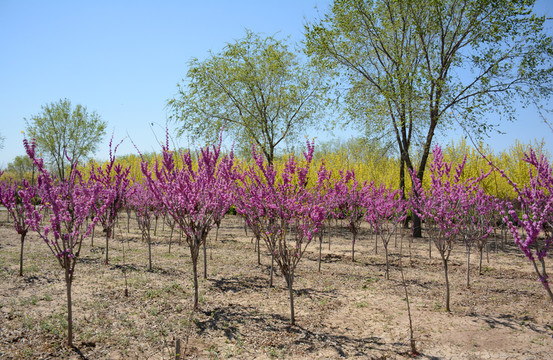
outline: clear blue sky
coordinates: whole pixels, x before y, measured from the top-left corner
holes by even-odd
[[[152,130],[162,139],[167,114],[164,103],[176,93],[176,85],[186,74],[188,61],[194,57],[205,58],[210,50],[218,53],[226,43],[243,37],[246,29],[271,35],[279,32],[284,37],[290,35],[292,40],[298,42],[303,40],[303,24],[318,17],[318,12],[325,13],[330,0],[141,1],[48,1],[0,0],[0,134],[5,137],[4,147],[0,152],[0,168],[4,168],[15,156],[24,154],[21,131],[26,128],[24,119],[40,113],[42,105],[64,98],[98,113],[108,124],[106,139],[99,147],[96,158],[107,158],[109,138],[113,132],[116,141],[129,135],[141,151],[160,150]],[[487,141],[498,150],[506,148],[517,138],[525,142],[542,137],[553,145],[553,134],[533,111],[523,111],[518,122],[504,127],[505,135],[495,135]],[[553,0],[538,0],[537,13],[553,16]],[[125,140],[118,153],[123,154],[135,152],[130,140]],[[463,134],[453,131],[448,134],[455,139]],[[548,22],[548,32],[552,31],[552,23]],[[180,145],[186,145],[183,138]]]

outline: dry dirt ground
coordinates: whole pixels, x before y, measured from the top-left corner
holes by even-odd
[[[19,238],[2,212],[0,218],[0,359],[174,359],[175,339],[180,339],[184,358],[212,359],[223,358],[254,359],[334,359],[338,358],[381,359],[401,359],[410,357],[407,305],[399,269],[399,246],[391,245],[391,279],[384,278],[384,254],[381,244],[375,255],[374,241],[366,229],[356,244],[356,262],[351,261],[351,243],[347,229],[332,228],[331,246],[324,237],[322,272],[317,272],[318,242],[313,242],[299,266],[294,286],[297,326],[289,326],[289,302],[284,280],[278,276],[273,289],[268,287],[270,259],[262,246],[262,265],[257,265],[257,255],[240,219],[231,215],[223,221],[218,241],[210,243],[207,280],[200,279],[200,310],[192,312],[193,294],[190,257],[186,244],[173,244],[170,254],[168,250],[169,229],[159,224],[153,247],[153,271],[147,271],[147,248],[133,222],[129,233],[123,218],[110,247],[110,264],[104,265],[105,242],[98,227],[92,248],[90,238],[84,242],[73,286],[75,350],[65,346],[66,316],[65,284],[62,270],[35,233],[29,234],[25,243],[24,277],[18,276]],[[436,251],[428,258],[426,238],[414,240],[410,261],[407,235],[403,241],[403,263],[410,298],[416,342],[420,359],[553,359],[553,305],[537,280],[530,263],[510,244],[496,252],[492,246],[488,262],[484,260],[483,275],[478,275],[477,256],[473,256],[471,288],[466,288],[464,247],[457,243],[451,262],[451,314],[444,310],[444,282],[441,262]],[[125,282],[123,270],[126,269],[129,297],[124,296]]]

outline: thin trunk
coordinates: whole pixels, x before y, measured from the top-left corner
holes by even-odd
[[[428,243],[428,249],[429,259],[433,258],[432,257],[432,240],[429,236]]]
[[[550,298],[553,303],[553,293],[549,285],[549,284],[545,285],[544,286],[544,287]]]
[[[318,267],[318,272],[322,271],[321,270],[321,266],[322,250],[322,246],[323,234],[322,231],[319,235],[319,250]]]
[[[170,235],[169,246],[168,252],[170,255],[171,251],[172,239],[174,228],[175,227],[171,227],[171,231]]]
[[[72,281],[70,277],[69,270],[69,265],[66,261],[65,277],[66,281],[67,306],[67,344],[69,347],[73,347],[73,332],[72,311],[72,306],[71,291]]]
[[[290,320],[290,325],[294,326],[295,324],[295,316],[294,305],[293,286],[293,275],[289,273],[288,278],[288,285],[290,301],[290,311],[291,315]]]
[[[411,267],[412,265],[412,243],[413,239],[410,235],[408,238],[409,254],[409,263]],[[403,241],[403,236],[402,239],[401,241]]]
[[[95,225],[92,229],[91,240],[91,247],[94,247],[94,241]]]
[[[257,256],[258,265],[261,265],[260,244],[260,236],[257,236],[256,234],[256,240]]]
[[[483,247],[480,247],[479,250],[479,275],[482,275],[482,269],[483,253]]]
[[[180,360],[181,358],[181,343],[180,339],[176,339],[175,346],[175,360]]]
[[[388,251],[388,247],[386,243],[384,243],[385,253],[386,268],[385,277],[388,281],[390,279],[389,274],[389,260]]]
[[[194,279],[194,310],[198,310],[199,298],[199,291],[198,287],[199,287],[198,283],[197,268],[197,258],[196,261],[192,258],[193,275]]]
[[[125,289],[124,293],[125,297],[128,297],[128,285],[126,269],[126,256],[125,245],[124,240],[122,244],[123,248],[123,270],[125,285]]]
[[[507,240],[508,233],[507,229],[504,229],[504,236],[502,237],[501,246],[501,250],[504,251],[505,251],[505,244]]]
[[[271,288],[273,287],[273,283],[274,265],[274,255],[275,254],[271,253],[271,259],[270,276],[269,287]]]
[[[26,234],[26,231],[24,231],[20,234],[21,238],[21,242],[20,257],[20,267],[19,276],[23,276],[23,260],[24,242]]]
[[[496,254],[498,251],[498,238],[496,237],[494,237],[494,250]],[[503,227],[501,227],[500,230],[500,236],[502,240],[503,237]]]
[[[106,241],[105,258],[105,264],[106,266],[109,262],[109,239],[111,234],[110,233],[110,229],[109,226],[106,230]]]
[[[400,246],[400,260],[399,264],[402,283],[404,289],[407,306],[408,315],[409,323],[410,339],[410,343],[411,351],[412,355],[417,355],[418,353],[416,349],[416,344],[414,334],[410,304],[409,296],[406,282],[403,269],[402,260],[403,252],[402,254],[403,242],[401,239]]]
[[[451,312],[450,307],[450,290],[448,274],[448,261],[444,258],[442,258],[444,271],[445,278],[446,292],[446,310],[447,312]]]
[[[152,262],[151,245],[151,238],[149,232],[147,235],[148,244],[148,248],[149,264],[149,271],[152,271]]]
[[[466,284],[467,288],[470,288],[470,263],[471,247],[469,246],[467,246],[467,258],[466,277]]]
[[[206,247],[207,237],[203,242],[203,273],[204,279],[207,279],[207,254]]]
[[[331,248],[331,243],[332,231],[331,220],[329,220],[328,223],[328,249],[330,252]]]
[[[217,243],[218,238],[218,234],[220,226],[220,224],[219,222],[216,226],[216,234],[214,243]],[[212,253],[213,245],[210,249],[210,260],[213,260]]]
[[[535,270],[542,284],[549,296],[552,302],[553,302],[553,291],[552,293],[548,280],[547,282],[548,276],[548,275],[546,271],[545,261],[542,257],[541,259],[539,259],[540,263],[542,266],[542,273],[540,273],[540,272],[534,259],[533,261],[533,265],[534,263]]]
[[[355,231],[353,231],[352,234],[353,239],[352,240],[352,262],[355,262],[355,244],[357,235]]]

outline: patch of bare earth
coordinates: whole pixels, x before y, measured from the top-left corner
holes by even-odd
[[[0,213],[3,223],[0,227],[0,359],[47,359],[58,358],[81,359],[174,359],[175,340],[180,338],[183,358],[295,359],[376,358],[402,359],[410,357],[407,309],[399,268],[401,238],[391,244],[391,280],[384,280],[384,250],[380,243],[376,254],[373,239],[366,229],[356,244],[356,262],[352,263],[350,234],[342,228],[333,228],[330,249],[326,235],[324,241],[322,271],[318,272],[318,241],[314,241],[298,269],[295,284],[296,326],[289,326],[289,300],[283,277],[275,277],[275,287],[268,288],[270,258],[262,245],[262,264],[258,265],[254,247],[239,218],[231,215],[224,220],[217,242],[210,241],[208,252],[208,277],[200,281],[200,311],[192,311],[192,271],[188,249],[175,232],[169,254],[169,228],[159,223],[153,246],[153,271],[148,271],[147,244],[143,242],[133,221],[128,233],[125,219],[121,220],[115,239],[110,242],[110,264],[104,265],[105,240],[99,227],[92,247],[90,239],[85,240],[77,268],[73,289],[74,327],[76,350],[65,346],[66,312],[65,285],[61,269],[42,241],[32,232],[25,243],[24,277],[19,277],[19,237]],[[443,270],[437,252],[429,260],[427,239],[414,239],[410,257],[406,234],[403,240],[403,263],[409,291],[419,358],[462,359],[547,359],[553,355],[553,307],[525,258],[511,244],[496,252],[492,246],[482,274],[478,274],[478,255],[472,257],[470,289],[466,285],[465,251],[461,244],[456,245],[450,267],[452,313],[445,312]],[[123,269],[126,273],[129,297],[124,296],[125,280]],[[198,272],[203,275],[201,259]]]

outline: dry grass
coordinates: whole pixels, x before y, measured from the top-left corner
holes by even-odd
[[[0,226],[0,358],[149,359],[174,359],[174,339],[181,339],[186,358],[268,358],[407,358],[409,349],[406,304],[398,270],[399,248],[391,244],[391,280],[385,280],[383,247],[375,255],[373,239],[365,232],[357,243],[356,262],[351,262],[349,234],[344,229],[334,229],[330,251],[325,237],[322,272],[317,272],[318,242],[311,243],[310,252],[300,265],[295,283],[297,326],[288,326],[288,296],[283,278],[277,278],[275,288],[268,288],[270,258],[265,254],[259,267],[253,245],[245,234],[240,219],[230,216],[224,220],[217,243],[212,243],[208,265],[208,279],[200,281],[200,312],[191,311],[193,293],[190,262],[187,246],[174,244],[169,255],[168,250],[169,228],[162,232],[160,222],[153,246],[153,271],[147,271],[147,249],[132,221],[129,234],[123,219],[110,246],[111,264],[103,265],[104,240],[96,236],[94,248],[86,239],[77,269],[73,290],[74,327],[77,350],[65,347],[65,285],[61,270],[42,242],[32,233],[25,244],[24,278],[18,276],[19,238],[8,223]],[[456,248],[451,262],[452,314],[443,311],[444,295],[442,267],[438,258],[428,259],[426,239],[414,240],[411,263],[407,254],[407,237],[405,237],[403,259],[412,305],[414,326],[421,358],[507,358],[542,359],[550,357],[553,349],[553,307],[532,271],[530,265],[512,245],[502,251],[490,253],[490,262],[485,264],[483,276],[478,275],[477,257],[473,255],[472,282],[470,290],[465,287],[465,253],[461,244]],[[129,296],[124,296],[125,283],[122,269],[127,273]],[[123,266],[123,245],[127,257]]]

